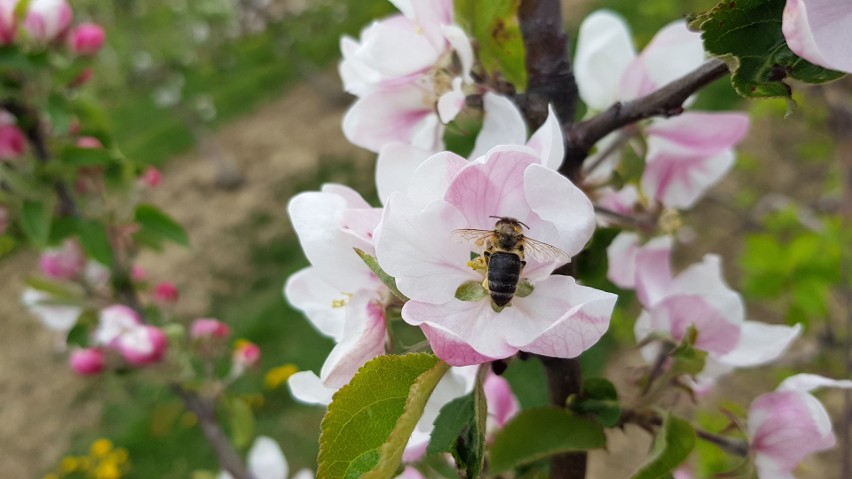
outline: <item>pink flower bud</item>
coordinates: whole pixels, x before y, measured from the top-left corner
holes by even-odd
[[[191,326],[191,338],[194,340],[217,339],[223,339],[228,337],[230,333],[230,328],[225,324],[215,319],[207,318],[201,318],[194,320]]]
[[[233,361],[235,368],[241,371],[247,368],[256,366],[259,362],[261,353],[260,348],[255,344],[245,340],[238,340],[233,353]]]
[[[71,22],[73,15],[72,9],[66,0],[32,0],[29,5],[29,9],[26,18],[23,23],[25,29],[33,39],[43,42],[48,42],[53,40],[66,31]]]
[[[17,19],[15,15],[15,9],[19,0],[0,0],[0,44],[5,45],[12,43],[15,39],[17,31]]]
[[[179,297],[179,292],[176,286],[170,282],[162,282],[156,285],[154,293],[154,300],[161,305],[168,305],[176,303]]]
[[[60,249],[51,249],[43,252],[40,258],[39,264],[41,272],[46,276],[52,279],[59,280],[70,280],[78,277],[83,272],[86,262],[85,254],[77,241],[73,239],[66,239]]]
[[[148,325],[140,325],[123,333],[117,340],[116,347],[126,360],[131,364],[137,366],[147,365],[159,362],[163,357],[167,349],[168,343],[165,333],[160,329],[156,327]]]
[[[90,136],[84,136],[77,139],[76,145],[81,148],[87,148],[96,149],[103,148],[102,143],[97,138]]]
[[[105,41],[105,33],[102,27],[94,23],[82,23],[75,28],[71,33],[69,40],[69,44],[73,52],[79,55],[95,55],[102,47]]]
[[[96,348],[84,348],[72,350],[69,360],[69,365],[74,372],[80,375],[87,376],[96,375],[102,372],[105,367],[105,355],[102,349]]]
[[[26,145],[26,138],[21,130],[15,124],[2,124],[0,127],[0,161],[10,160],[19,157],[24,153]]]
[[[145,170],[140,178],[141,184],[149,188],[153,188],[158,186],[161,182],[162,178],[161,172],[156,168],[152,166],[148,166]]]
[[[142,267],[134,264],[131,268],[130,275],[131,279],[136,282],[144,281],[147,276],[147,272]]]

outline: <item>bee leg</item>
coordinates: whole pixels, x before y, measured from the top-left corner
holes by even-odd
[[[487,262],[481,255],[475,259],[467,262],[466,265],[475,271],[480,270],[484,271],[487,270]]]

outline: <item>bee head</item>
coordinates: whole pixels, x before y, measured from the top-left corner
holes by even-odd
[[[506,235],[519,236],[523,234],[522,226],[529,229],[527,225],[517,219],[509,217],[490,216],[490,218],[494,218],[498,220],[495,225],[495,232]]]

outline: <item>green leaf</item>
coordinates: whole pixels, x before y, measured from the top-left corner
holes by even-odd
[[[455,20],[479,46],[478,57],[487,74],[492,75],[498,72],[520,91],[525,90],[527,81],[525,63],[525,51],[517,14],[520,0],[455,0]]]
[[[364,477],[378,479],[394,477],[399,466],[404,448],[434,388],[450,366],[429,354],[418,353],[402,355],[383,355],[368,361],[356,374],[350,382],[336,393],[322,422],[317,477],[321,479],[354,478]]]
[[[21,224],[22,228],[31,241],[38,246],[42,247],[46,246],[50,235],[50,229],[53,212],[53,206],[51,201],[36,201],[28,200],[23,203],[21,211]]]
[[[707,355],[706,351],[698,350],[691,346],[685,345],[677,348],[673,353],[671,357],[673,361],[670,371],[672,375],[679,375],[683,374],[690,375],[695,375],[699,373],[704,369]]]
[[[695,431],[687,421],[671,415],[667,413],[655,441],[650,456],[644,465],[633,475],[631,479],[659,479],[669,477],[671,472],[686,459],[695,446],[696,438]]]
[[[77,223],[76,228],[79,235],[81,245],[87,254],[102,264],[108,267],[112,267],[114,260],[111,245],[105,224],[98,221],[81,219]]]
[[[147,204],[141,204],[137,206],[135,213],[135,220],[141,228],[134,236],[142,242],[156,247],[163,240],[168,240],[184,246],[188,246],[189,242],[184,228],[155,206]]]
[[[231,432],[231,439],[234,445],[238,448],[242,448],[247,447],[254,435],[255,425],[254,415],[248,403],[242,399],[238,398],[232,398],[228,403],[228,411],[229,415],[228,420]]]
[[[720,57],[732,66],[733,73],[731,81],[738,93],[745,97],[791,97],[791,89],[784,79],[790,78],[809,83],[822,83],[842,77],[843,73],[825,69],[796,56],[787,45],[781,29],[782,13],[787,0],[722,0],[712,9],[698,16],[690,25],[701,30],[705,49],[710,53]]]
[[[404,301],[408,301],[407,297],[399,291],[396,285],[395,279],[384,271],[378,263],[376,258],[357,248],[353,248],[358,255],[385,286],[387,286],[392,293]]]
[[[461,477],[468,478],[475,478],[480,476],[484,461],[484,454],[487,413],[487,406],[481,380],[478,378],[474,390],[469,394],[455,399],[443,407],[435,421],[433,430],[427,450],[427,454],[451,453],[455,460]]]
[[[573,400],[571,404],[571,409],[581,415],[588,415],[592,416],[605,427],[614,427],[620,422],[621,416],[621,410],[616,389],[611,382],[603,378],[588,378],[584,380],[581,395]]]
[[[77,323],[69,332],[66,338],[66,345],[71,346],[75,346],[83,348],[88,346],[89,334],[89,328],[86,324]]]
[[[480,281],[467,281],[458,287],[455,293],[456,298],[462,301],[478,301],[487,298],[489,294],[488,290],[484,287]]]
[[[109,153],[102,148],[83,148],[74,146],[65,148],[62,152],[60,157],[62,162],[65,164],[77,167],[90,166],[102,166],[110,163],[111,159]]]
[[[79,284],[66,281],[58,281],[42,277],[33,276],[26,279],[25,282],[30,288],[49,294],[51,299],[64,301],[70,303],[77,303],[84,297],[85,292]]]
[[[606,440],[602,426],[593,420],[572,415],[568,410],[554,407],[541,407],[522,411],[498,432],[491,446],[491,459],[489,472],[498,474],[520,465],[527,464],[556,454],[600,448],[605,446]]]
[[[529,296],[534,290],[534,285],[526,279],[522,279],[517,285],[517,289],[515,293],[515,296],[523,298]]]
[[[46,106],[46,110],[50,120],[52,133],[54,133],[58,136],[63,136],[68,133],[73,117],[68,100],[61,94],[53,93],[48,99]]]

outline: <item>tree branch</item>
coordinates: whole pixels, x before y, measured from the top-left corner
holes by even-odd
[[[693,427],[698,438],[716,445],[726,452],[737,456],[744,457],[748,455],[749,451],[749,447],[746,441],[732,438]],[[632,423],[651,431],[651,427],[660,427],[663,423],[663,418],[652,412],[645,412],[628,409],[622,411],[621,424]]]
[[[560,171],[570,178],[576,177],[584,160],[595,143],[611,132],[641,120],[657,116],[671,117],[682,113],[684,101],[703,87],[724,76],[729,72],[727,65],[719,59],[712,59],[686,75],[645,96],[626,102],[618,102],[596,116],[582,122],[564,125],[563,130],[566,140],[566,157]]]

